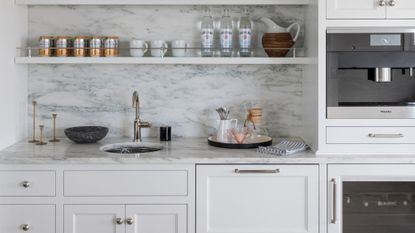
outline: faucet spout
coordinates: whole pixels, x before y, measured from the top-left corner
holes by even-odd
[[[141,121],[140,116],[140,111],[139,113],[140,107],[139,95],[137,91],[135,91],[133,92],[132,101],[132,107],[135,108],[135,112],[134,129],[134,137],[133,142],[141,142],[142,140],[141,132],[141,128],[150,128],[151,126],[152,125],[148,122],[145,122]]]
[[[133,92],[132,101],[132,107],[135,108],[136,111],[134,112],[136,113],[135,117],[136,119],[139,118],[139,104],[140,106],[139,99],[139,95],[137,91],[135,91]]]

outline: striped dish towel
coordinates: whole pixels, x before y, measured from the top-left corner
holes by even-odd
[[[301,152],[306,150],[307,148],[307,144],[305,143],[300,139],[294,138],[296,139],[284,139],[276,145],[272,146],[264,147],[259,147],[258,150],[259,153],[270,154],[280,156],[284,156],[293,154]]]

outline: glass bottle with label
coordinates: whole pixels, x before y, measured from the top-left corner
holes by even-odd
[[[224,9],[224,12],[222,18],[220,22],[220,42],[221,56],[228,57],[232,56],[233,48],[233,23],[231,18],[229,14],[229,9]]]
[[[204,18],[203,16],[201,27],[201,53],[203,57],[209,57],[213,56],[214,42],[214,22],[212,17],[211,14],[210,7],[205,10]]]
[[[239,38],[240,56],[243,57],[247,57],[251,56],[252,40],[252,31],[253,27],[252,22],[249,15],[249,9],[245,8],[243,12],[243,14],[239,22]]]

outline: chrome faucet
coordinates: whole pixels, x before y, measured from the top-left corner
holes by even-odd
[[[140,118],[140,114],[139,110],[140,106],[139,95],[137,91],[134,91],[132,98],[132,107],[135,108],[136,111],[134,123],[134,137],[133,142],[140,142],[142,141],[141,132],[141,128],[150,128],[151,126],[152,125],[148,122],[142,122]]]

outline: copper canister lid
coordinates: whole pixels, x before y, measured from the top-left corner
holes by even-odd
[[[88,39],[91,37],[85,36],[75,36],[74,39]]]
[[[56,37],[52,36],[40,36],[40,39],[53,39]]]

